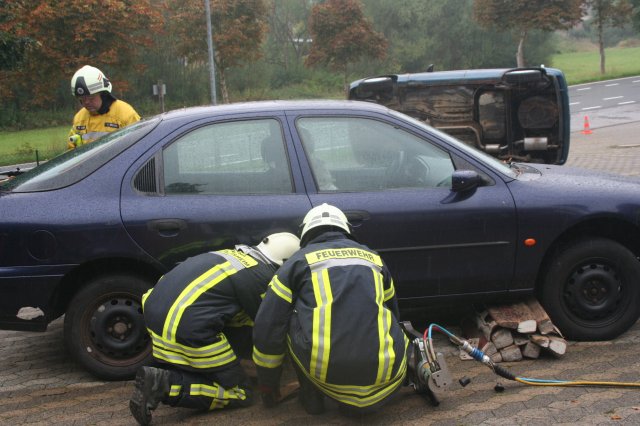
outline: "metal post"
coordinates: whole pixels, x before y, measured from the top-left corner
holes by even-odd
[[[205,0],[206,17],[207,25],[207,42],[208,46],[210,83],[212,104],[215,105],[217,104],[216,93],[215,68],[213,46],[211,17],[210,0]]]

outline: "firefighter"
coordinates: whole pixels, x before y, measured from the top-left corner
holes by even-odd
[[[69,133],[68,148],[73,149],[79,145],[91,142],[104,135],[136,122],[140,120],[140,116],[131,105],[121,100],[116,99],[112,93],[112,85],[110,81],[99,69],[89,65],[85,65],[74,74],[71,80],[71,92],[78,100],[82,107],[74,117],[72,127]]]
[[[254,247],[239,245],[233,250],[223,250],[205,253],[189,258],[164,275],[142,298],[144,319],[152,341],[153,357],[157,366],[144,366],[138,370],[135,381],[135,388],[129,404],[132,414],[140,424],[145,425],[151,422],[151,413],[160,402],[173,406],[210,410],[226,407],[241,407],[250,405],[252,401],[251,383],[240,364],[239,358],[250,360],[252,347],[251,338],[251,327],[263,295],[278,266],[299,248],[299,238],[292,234],[283,232],[270,235]]]
[[[346,217],[342,211],[328,204],[323,204],[308,211],[301,225],[301,249],[284,263],[273,278],[257,315],[253,332],[254,345],[253,359],[257,367],[259,389],[265,407],[273,406],[279,399],[279,383],[285,354],[290,355],[300,383],[299,401],[309,414],[321,414],[324,410],[324,398],[328,397],[336,401],[341,412],[346,415],[371,413],[388,401],[402,385],[407,372],[406,357],[408,341],[398,322],[399,315],[393,282],[387,267],[377,253],[354,240]]]

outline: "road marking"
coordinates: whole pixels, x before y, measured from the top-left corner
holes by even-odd
[[[611,84],[606,84],[605,87],[607,87],[616,86],[620,84],[618,83],[613,83]]]
[[[574,102],[572,103],[568,104],[570,105],[577,105],[581,103],[579,102]]]
[[[623,105],[635,103],[637,101],[628,101],[624,102],[619,102],[618,105]]]
[[[623,98],[625,96],[615,96],[617,97],[613,97],[603,98],[603,100],[610,100]]]
[[[601,106],[593,106],[595,107],[590,107],[582,108],[582,110],[588,110],[601,108]]]
[[[588,88],[580,88],[576,90],[578,91],[591,90],[591,87],[586,87]]]
[[[640,83],[640,80],[633,80],[632,83]]]

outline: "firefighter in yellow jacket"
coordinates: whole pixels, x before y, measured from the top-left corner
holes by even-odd
[[[89,65],[85,65],[74,74],[71,80],[71,91],[83,107],[74,116],[72,127],[69,134],[68,148],[73,149],[79,145],[89,143],[102,136],[140,120],[140,116],[131,105],[121,100],[116,99],[112,93],[112,85],[107,77],[98,69]]]
[[[158,367],[144,366],[137,372],[134,392],[130,400],[130,409],[139,424],[145,425],[151,422],[151,412],[161,402],[169,405],[204,410],[246,406],[252,403],[252,390],[250,381],[240,364],[239,358],[250,359],[252,350],[251,329],[258,307],[270,281],[279,265],[299,248],[299,240],[295,235],[283,232],[270,235],[255,247],[239,245],[233,250],[224,250],[205,253],[189,258],[164,275],[142,298],[144,319],[152,341],[153,357]]]
[[[279,400],[279,383],[284,357],[288,353],[297,372],[300,385],[299,400],[309,414],[318,414],[324,412],[324,398],[328,397],[338,402],[338,406],[344,414],[362,414],[376,410],[387,401],[402,385],[407,372],[406,355],[409,342],[398,322],[398,306],[392,279],[387,268],[378,254],[352,238],[349,225],[345,214],[334,206],[323,204],[308,211],[301,225],[301,249],[281,266],[271,282],[255,321],[253,359],[257,367],[259,386],[264,405],[270,406]]]

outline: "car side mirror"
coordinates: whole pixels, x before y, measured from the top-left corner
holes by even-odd
[[[455,170],[452,175],[452,186],[451,191],[458,193],[466,192],[477,188],[482,183],[482,179],[480,175],[475,171],[471,170]]]

